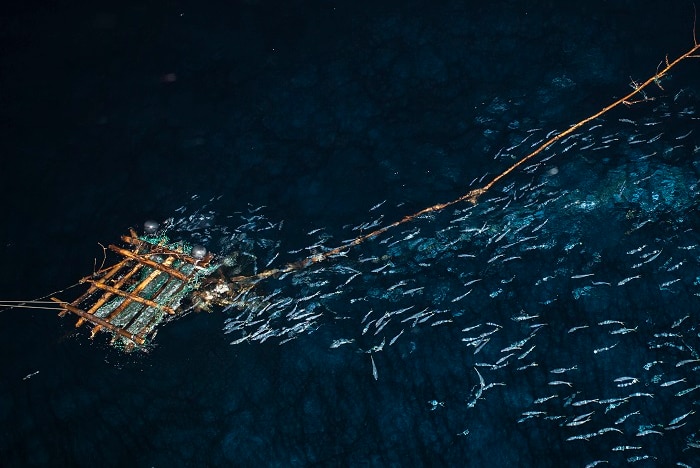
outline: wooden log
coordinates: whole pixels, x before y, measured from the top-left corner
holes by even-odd
[[[188,276],[177,270],[160,263],[153,261],[142,256],[135,254],[130,251],[113,245],[109,245],[109,248],[114,251],[125,257],[131,258],[152,268],[163,272],[184,281],[188,281]]]
[[[156,305],[155,306],[171,315],[175,314],[174,309],[160,305],[152,301],[143,298],[139,295],[161,272],[158,270],[154,270],[136,286],[136,288],[126,296],[123,302],[111,312],[109,314],[106,318],[107,321],[110,321],[116,317],[126,309],[126,307],[130,305],[132,301],[147,305],[149,305],[141,301],[148,301]],[[166,266],[170,266],[175,260],[173,257],[169,257],[162,263]],[[99,326],[95,326],[92,333],[93,335],[99,331]],[[139,315],[144,311],[138,311],[131,323]],[[140,265],[138,265],[133,270],[137,270]],[[157,298],[158,294],[154,294],[154,298]],[[165,285],[171,280],[169,278]],[[110,294],[107,291],[105,295]],[[159,290],[162,290],[162,286]]]
[[[142,346],[145,342],[145,339],[116,326],[107,321],[96,316],[88,313],[82,310],[56,298],[52,297],[50,299],[58,303],[67,310],[87,320],[96,325],[98,325],[110,331],[136,343]]]
[[[133,295],[138,295],[161,273],[157,270],[155,270],[142,280],[131,293]],[[167,257],[162,264],[162,265],[169,268],[176,259],[172,257]],[[160,310],[164,310],[171,315],[175,313],[173,309],[168,307],[162,306]],[[153,295],[153,299],[157,299],[158,293]],[[166,285],[170,280],[169,278],[166,282]],[[172,313],[167,311],[171,309]],[[160,290],[158,291],[162,290],[162,286]]]
[[[91,306],[87,313],[93,314],[113,296],[114,294],[110,292],[104,292],[100,298]],[[142,264],[136,264],[133,268],[118,281],[113,287],[120,290],[124,283],[130,279],[135,274],[142,268]],[[85,319],[80,318],[76,323],[76,327],[81,326]],[[93,285],[89,289],[94,291],[101,290],[97,286]],[[105,285],[104,280],[107,278],[102,278],[99,280],[94,280]],[[77,307],[81,301],[76,301],[70,304]]]
[[[170,307],[161,305],[151,300],[143,298],[121,290],[112,287],[98,282],[92,282],[99,288],[112,293],[129,299],[133,301],[141,303],[151,307],[157,308],[166,312],[171,315],[175,315],[175,310]]]
[[[101,278],[102,281],[106,280],[112,277],[118,273],[127,263],[131,261],[130,259],[123,259],[118,263],[111,267],[107,269],[107,273],[103,276]],[[84,301],[84,300],[97,291],[96,287],[90,286],[86,292],[78,298],[71,303],[74,306],[76,306]],[[85,283],[89,277],[85,277],[80,280],[79,283]],[[62,311],[58,316],[64,316],[67,311]],[[79,322],[76,326],[80,326],[81,320]]]
[[[112,266],[99,271],[90,276],[82,278],[79,282],[82,284],[93,278],[97,275],[106,272],[100,276],[100,280],[103,282],[113,277],[132,260],[128,258],[124,258],[116,264]],[[97,287],[90,286],[85,293],[71,303],[72,305],[76,307],[91,295],[97,291]],[[112,296],[105,294],[102,298],[102,302],[95,306],[95,304],[87,313],[92,313],[110,297]],[[79,327],[83,322],[82,318],[76,323],[76,327]],[[133,253],[138,254],[141,247],[137,246]],[[127,276],[130,277],[134,273],[133,269]],[[66,311],[62,311],[59,316],[65,315]],[[119,283],[123,283],[126,279],[122,279]]]

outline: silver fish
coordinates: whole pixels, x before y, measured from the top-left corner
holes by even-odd
[[[668,426],[672,426],[678,423],[690,415],[694,414],[696,412],[693,410],[691,410],[686,413],[680,416],[673,419],[668,425]]]
[[[534,401],[533,403],[536,404],[541,404],[545,402],[558,397],[557,393],[546,397],[542,397],[535,400]]]

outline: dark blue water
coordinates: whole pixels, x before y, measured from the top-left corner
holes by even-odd
[[[276,336],[229,344],[259,329],[235,324],[245,309],[190,315],[161,328],[149,353],[124,354],[48,310],[0,311],[0,453],[4,466],[575,466],[606,460],[610,466],[700,466],[699,349],[700,233],[698,214],[698,59],[688,59],[637,105],[619,108],[546,152],[540,166],[516,171],[473,207],[463,204],[399,227],[341,257],[260,286],[261,296],[277,292],[293,302],[265,323]],[[360,233],[352,228],[382,216],[384,225],[432,204],[455,199],[526,154],[551,131],[561,131],[630,91],[630,81],[649,78],[667,54],[672,59],[693,47],[693,8],[686,2],[593,1],[570,4],[513,2],[270,2],[250,1],[197,4],[170,2],[64,7],[28,1],[0,11],[0,182],[3,192],[1,299],[32,299],[63,289],[91,272],[105,245],[148,218],[176,220],[175,235],[227,254],[244,238],[262,268],[302,258],[323,233],[330,248]],[[304,320],[284,319],[294,305],[319,315],[298,335],[280,331]],[[57,296],[72,300],[78,293],[70,289]],[[265,217],[245,226],[254,213]]]

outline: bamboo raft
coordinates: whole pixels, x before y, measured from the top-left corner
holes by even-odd
[[[60,308],[59,316],[73,314],[78,316],[76,328],[86,323],[92,324],[91,338],[101,331],[112,333],[112,343],[128,351],[145,345],[156,335],[158,325],[183,313],[180,304],[183,299],[198,288],[202,280],[219,267],[212,263],[214,256],[201,247],[193,247],[183,242],[170,243],[166,235],[139,235],[131,228],[130,235],[121,236],[128,248],[110,245],[109,249],[121,258],[117,263],[81,279],[79,284],[89,284],[87,291],[70,303],[51,297]]]

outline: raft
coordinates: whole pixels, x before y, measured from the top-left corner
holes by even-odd
[[[200,246],[193,246],[183,241],[171,242],[165,234],[149,234],[139,235],[131,228],[128,235],[121,236],[124,246],[109,245],[108,249],[118,255],[118,262],[81,279],[78,283],[88,285],[88,289],[76,299],[70,303],[51,297],[60,307],[59,316],[71,314],[78,316],[76,328],[86,323],[92,326],[91,338],[101,331],[110,332],[112,344],[127,351],[147,346],[157,333],[160,324],[183,315],[189,309],[181,307],[182,301],[192,292],[197,290],[203,280],[211,275],[219,266],[214,260],[214,255]]]

